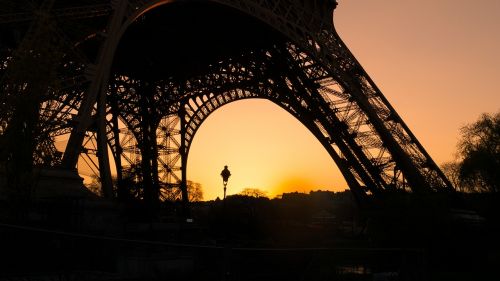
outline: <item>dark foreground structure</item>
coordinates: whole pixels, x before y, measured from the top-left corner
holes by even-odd
[[[300,121],[316,136],[340,169],[360,207],[375,212],[374,206],[387,206],[387,202],[399,202],[400,207],[415,213],[421,210],[435,210],[427,205],[460,206],[451,184],[335,32],[332,16],[337,4],[335,0],[149,0],[121,0],[35,1],[1,0],[0,5],[0,197],[5,202],[4,221],[20,222],[44,214],[82,218],[68,214],[68,210],[86,210],[88,225],[113,228],[104,218],[114,222],[122,204],[140,201],[138,210],[150,219],[161,213],[162,201],[182,200],[182,217],[189,216],[186,167],[190,146],[198,129],[212,112],[231,102],[252,98],[266,99],[278,105]],[[102,238],[103,248],[96,242],[84,242],[67,233],[53,233],[48,236],[22,233],[26,229],[5,225],[5,235],[31,241],[34,245],[30,257],[44,259],[34,254],[61,248],[60,254],[65,257],[71,253],[101,265],[122,255],[124,241],[114,243]],[[95,172],[101,184],[101,193],[108,201],[93,199],[83,186],[77,170],[85,161]],[[181,259],[185,254],[163,244],[162,254]],[[83,261],[60,258],[53,263],[67,261],[66,269]],[[230,255],[228,248],[216,248],[220,255]],[[383,216],[380,226],[396,221]],[[81,254],[92,248],[103,252]],[[399,210],[388,207],[388,213],[397,214]],[[415,195],[416,199],[405,199],[408,193]],[[203,260],[204,254],[189,255]],[[435,196],[445,201],[426,200]],[[294,261],[283,264],[293,268]],[[45,211],[30,212],[39,207]],[[109,250],[111,244],[119,253]],[[382,233],[392,233],[389,227]]]
[[[64,203],[51,201],[44,205],[32,206],[31,217],[21,224],[0,224],[1,269],[0,280],[87,280],[91,281],[118,280],[263,280],[268,281],[289,280],[496,280],[499,276],[497,269],[500,261],[500,250],[497,238],[500,232],[499,201],[488,196],[467,199],[484,218],[471,211],[451,211],[448,206],[438,206],[435,199],[425,197],[427,204],[405,196],[394,197],[400,204],[385,200],[385,207],[366,212],[356,207],[351,195],[346,193],[347,197],[319,201],[312,198],[270,199],[240,196],[228,197],[225,202],[219,201],[196,203],[191,206],[193,222],[187,222],[174,216],[162,216],[160,220],[149,221],[137,220],[119,206],[86,201],[68,200]]]

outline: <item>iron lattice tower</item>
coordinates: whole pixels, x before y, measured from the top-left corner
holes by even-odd
[[[4,148],[2,155],[3,166],[8,172],[27,171],[34,166],[51,166],[74,171],[81,156],[93,154],[105,197],[115,197],[111,175],[112,165],[117,174],[118,196],[130,196],[130,187],[142,181],[133,194],[152,204],[162,198],[187,200],[186,173],[187,159],[192,141],[199,127],[212,112],[233,101],[252,98],[267,99],[283,108],[305,125],[319,140],[340,169],[350,188],[361,201],[367,195],[397,189],[418,192],[453,189],[450,183],[397,113],[338,36],[333,25],[333,12],[338,4],[333,0],[127,0],[31,1],[3,0],[1,4],[0,25],[0,60],[1,98],[0,133]],[[20,150],[14,143],[27,135],[34,136]],[[54,143],[65,136],[67,140],[59,152]]]

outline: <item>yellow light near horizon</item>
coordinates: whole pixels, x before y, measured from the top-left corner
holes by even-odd
[[[301,191],[308,191],[312,189],[335,190],[344,190],[347,186],[343,178],[326,151],[319,142],[302,124],[286,111],[267,100],[246,100],[232,103],[223,107],[210,115],[200,128],[193,141],[188,161],[188,178],[203,185],[206,201],[222,196],[223,187],[220,173],[224,165],[228,165],[232,174],[229,180],[227,194],[237,194],[245,188],[257,188],[267,192],[271,198],[284,192]]]

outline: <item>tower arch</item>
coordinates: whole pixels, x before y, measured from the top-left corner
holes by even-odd
[[[58,20],[81,25],[83,31],[73,32],[70,26],[57,26],[57,20],[50,26],[73,36],[62,36],[69,44],[57,44],[58,60],[43,59],[48,69],[71,66],[75,74],[70,78],[59,76],[41,89],[42,104],[50,99],[60,104],[50,108],[62,116],[63,130],[71,133],[60,164],[67,169],[75,169],[86,133],[95,133],[98,149],[99,171],[107,197],[113,197],[108,149],[109,145],[116,163],[120,161],[123,150],[120,143],[119,119],[125,124],[141,147],[142,169],[150,187],[148,200],[158,200],[158,157],[159,153],[158,134],[163,134],[161,122],[167,116],[179,115],[180,129],[166,130],[170,136],[175,132],[181,139],[177,149],[186,159],[190,141],[214,102],[223,103],[232,99],[235,89],[256,93],[276,102],[295,116],[314,133],[339,166],[351,189],[360,194],[375,194],[392,189],[422,192],[453,189],[451,184],[339,37],[333,25],[332,14],[337,2],[328,0],[280,0],[276,1],[258,0],[170,1],[118,0],[108,4],[99,3],[91,8],[81,3],[52,2],[46,9],[59,11]],[[30,44],[20,44],[18,52],[48,54],[55,42],[41,40],[51,32],[42,31],[26,35]],[[77,44],[90,29],[96,35],[90,44]],[[76,91],[54,86],[65,80],[78,86]],[[40,126],[52,127],[50,114],[40,120]],[[181,177],[181,189],[185,192],[186,174],[183,169]],[[87,59],[76,59],[80,51]],[[11,80],[4,80],[3,85],[7,89]],[[5,113],[2,120],[10,118]],[[14,68],[8,65],[6,72]],[[75,77],[84,77],[81,82]]]

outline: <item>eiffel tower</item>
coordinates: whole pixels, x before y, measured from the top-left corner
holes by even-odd
[[[102,184],[102,193],[107,198],[135,196],[151,204],[164,200],[180,199],[187,203],[187,161],[192,141],[201,125],[211,113],[225,105],[238,100],[254,98],[266,99],[278,105],[300,121],[318,139],[337,165],[356,198],[360,200],[392,190],[422,193],[454,189],[449,181],[336,33],[332,18],[338,2],[331,0],[85,0],[70,1],[54,0],[36,1],[2,0],[0,6],[0,139],[3,149],[0,156],[8,184],[27,188],[32,182],[21,179],[38,167],[50,167],[75,172],[79,159],[86,159],[93,164]],[[116,172],[116,180],[112,180],[112,171]]]

